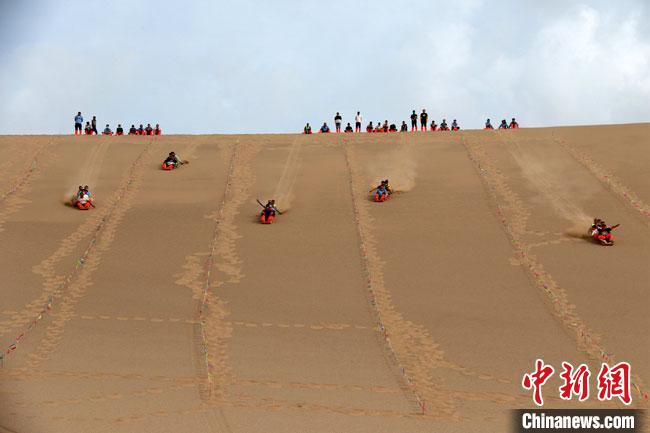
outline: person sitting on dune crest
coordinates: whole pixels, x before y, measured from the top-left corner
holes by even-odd
[[[370,123],[367,125],[366,130],[367,133],[372,133],[374,132],[374,128],[373,123],[371,120]]]
[[[430,127],[431,131],[436,131],[438,129],[438,125],[436,124],[435,120],[432,120]]]
[[[443,120],[440,125],[440,131],[447,131],[449,130],[448,125],[445,118]]]
[[[453,119],[451,127],[452,132],[453,131],[459,131],[460,129],[459,125],[458,124],[456,119]]]
[[[519,126],[515,119],[516,118],[512,118],[511,123],[510,121],[509,128],[512,129],[517,129]]]
[[[400,132],[408,132],[408,126],[405,121],[403,121],[400,129]]]
[[[106,124],[106,126],[102,133],[102,135],[109,135],[109,136],[113,135],[113,133],[109,126],[109,124]]]
[[[136,135],[137,133],[137,131],[134,125],[132,123],[132,125],[129,130],[129,135]]]
[[[145,129],[145,134],[148,135],[153,135],[153,129],[150,124],[147,124],[147,127]]]
[[[354,131],[354,130],[349,122],[346,127],[344,132],[347,133],[353,133]]]
[[[312,129],[309,123],[306,123],[306,124],[303,131],[304,134],[312,134]]]
[[[153,132],[154,132],[154,135],[158,135],[156,136],[162,135],[162,131],[159,125],[160,124],[156,124],[156,126]]]
[[[137,130],[137,135],[143,135],[145,134],[143,125],[141,123],[139,127]]]
[[[330,133],[330,129],[326,122],[324,122],[324,123],[320,129],[320,133]]]
[[[116,129],[116,135],[120,136],[124,135],[124,131],[121,125],[122,124],[118,124],[117,128]]]
[[[391,124],[389,128],[389,132],[397,132],[397,128],[395,124]]]
[[[87,121],[85,126],[84,131],[86,135],[92,135],[93,133],[93,131],[89,121]]]
[[[500,124],[498,129],[500,130],[503,129],[507,129],[509,128],[507,123],[505,119],[502,119],[501,124]]]
[[[484,130],[492,130],[494,129],[489,118],[486,121]]]

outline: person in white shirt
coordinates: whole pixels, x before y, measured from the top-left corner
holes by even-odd
[[[361,132],[361,127],[363,120],[362,116],[361,116],[359,111],[358,111],[355,117],[355,132]]]

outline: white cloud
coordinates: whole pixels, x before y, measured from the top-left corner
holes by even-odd
[[[349,118],[359,108],[369,120],[405,120],[411,109],[427,108],[433,118],[458,118],[463,126],[480,128],[485,117],[495,120],[516,115],[524,125],[647,121],[650,95],[650,35],[647,10],[642,0],[630,0],[613,9],[607,2],[552,2],[412,1],[398,4],[388,0],[361,2],[332,1],[325,6],[320,2],[203,2],[181,9],[165,1],[139,5],[135,10],[128,1],[117,1],[108,5],[97,2],[44,3],[39,16],[14,28],[0,54],[0,132],[69,132],[70,119],[78,109],[112,123],[161,122],[169,132],[267,132],[299,130],[307,120],[316,125],[339,111]],[[84,13],[92,19],[69,22],[70,13]]]

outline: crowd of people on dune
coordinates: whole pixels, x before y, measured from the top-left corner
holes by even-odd
[[[439,125],[433,119],[429,124],[429,116],[424,108],[420,114],[413,110],[410,116],[410,131],[459,131],[460,127],[456,119],[453,119],[450,126],[444,117]],[[325,121],[318,131],[320,133],[328,133],[332,132],[341,133],[358,133],[362,132],[363,117],[358,110],[354,119],[354,126],[349,121],[342,131],[343,118],[338,111],[334,117],[335,128],[333,132]],[[371,120],[365,128],[365,133],[409,132],[409,127],[406,121],[402,121],[399,129],[395,123],[389,124],[388,119],[383,122],[379,121],[374,124]],[[498,129],[515,129],[520,127],[513,117],[509,124],[503,119]],[[308,122],[303,129],[303,134],[313,134],[313,129]],[[484,129],[494,129],[489,119],[487,119]]]
[[[81,112],[78,112],[74,119],[75,125],[75,135],[99,135],[96,116],[92,117],[91,121],[86,121],[85,127],[83,124],[84,120]],[[145,127],[141,123],[137,129],[133,123],[128,131],[128,135],[162,135],[162,131],[158,123],[154,128],[149,124]],[[100,134],[103,135],[110,136],[115,135],[120,136],[125,135],[125,131],[121,124],[118,124],[115,132],[111,129],[108,123]]]

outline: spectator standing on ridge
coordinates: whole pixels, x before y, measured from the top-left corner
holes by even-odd
[[[415,110],[413,110],[411,116],[410,115],[411,123],[411,131],[417,130],[417,125],[418,115],[417,115]]]
[[[341,131],[342,117],[339,112],[337,112],[334,118],[336,130],[337,133],[340,133]]]
[[[91,128],[94,134],[96,135],[98,134],[97,125],[96,125],[97,123],[96,116],[93,116],[91,122]]]
[[[356,117],[355,115],[355,132],[361,132],[361,127],[363,119],[358,110]]]
[[[83,126],[83,118],[81,114],[81,112],[78,112],[74,119],[75,123],[75,135],[80,135],[82,134]]]
[[[428,118],[428,114],[427,114],[425,109],[423,109],[421,115],[420,113],[420,117],[421,131],[425,131],[427,130]]]

